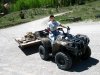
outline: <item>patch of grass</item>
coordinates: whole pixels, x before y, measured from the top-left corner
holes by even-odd
[[[84,21],[85,20],[90,20],[91,19],[95,21],[96,20],[100,20],[100,18],[96,18],[95,16],[99,14],[100,16],[100,1],[94,1],[96,2],[88,3],[84,5],[77,6],[77,5],[66,8],[67,9],[69,9],[70,11],[70,9],[74,11],[72,13],[68,13],[60,16],[57,16],[56,19],[60,21],[62,23],[67,23],[74,22],[69,20],[69,19],[73,17],[75,18],[76,17],[82,17],[80,18]]]
[[[24,23],[32,21],[38,19],[48,16],[51,14],[58,13],[59,10],[59,14],[61,12],[65,12],[66,10],[64,8],[62,9],[59,8],[57,12],[56,8],[31,8],[33,9],[23,10],[23,12],[25,15],[25,19],[21,19],[19,15],[20,13],[20,11],[14,12],[11,13],[4,16],[0,18],[0,28],[3,28],[13,26]]]

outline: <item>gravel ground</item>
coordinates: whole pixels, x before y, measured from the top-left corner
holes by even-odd
[[[23,35],[27,32],[32,31],[32,32],[43,29],[47,27],[45,24],[47,23],[48,18],[49,17],[45,18],[31,22],[27,23],[21,25],[8,28],[0,30],[0,75],[91,75],[100,75],[100,62],[99,64],[100,58],[100,26],[100,22],[90,22],[92,21],[87,22],[83,22],[67,24],[68,25],[70,25],[71,31],[72,34],[76,34],[81,33],[87,35],[88,35],[91,40],[90,44],[89,45],[92,51],[92,54],[90,59],[88,60],[75,65],[73,67],[70,71],[65,71],[58,69],[57,65],[51,61],[43,61],[40,57],[38,53],[37,48],[36,49],[32,48],[30,48],[23,50],[20,49],[14,39],[18,37],[24,36]]]

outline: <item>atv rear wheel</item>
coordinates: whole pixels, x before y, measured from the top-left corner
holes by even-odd
[[[39,51],[40,57],[44,60],[48,60],[50,56],[49,55],[49,50],[45,47],[42,45],[39,46]]]
[[[55,61],[59,69],[66,70],[70,69],[72,65],[72,58],[67,54],[65,54],[61,52],[60,52],[56,54],[55,57]]]
[[[81,57],[82,60],[88,60],[86,59],[90,58],[91,54],[91,50],[89,46],[87,46],[85,52]]]

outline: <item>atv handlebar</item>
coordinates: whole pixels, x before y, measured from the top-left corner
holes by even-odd
[[[66,28],[67,30],[67,34],[71,33],[70,32],[70,27],[69,26],[65,27],[58,27],[57,30],[62,31],[63,31],[64,34],[64,32],[63,28]],[[46,29],[44,30],[49,33],[50,32],[50,28],[48,28]]]
[[[66,28],[67,30],[68,35],[70,32],[70,27],[68,26],[66,27],[58,27],[58,31],[59,30],[63,31],[64,34],[64,32],[63,28]]]

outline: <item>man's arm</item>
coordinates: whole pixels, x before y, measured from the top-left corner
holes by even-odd
[[[59,26],[61,26],[61,27],[65,28],[67,27],[60,24]]]
[[[59,26],[65,28],[66,28],[66,27],[62,25],[59,21],[57,21],[58,25]]]
[[[60,25],[61,27],[66,28],[68,29],[66,30],[70,30],[70,27],[68,26],[66,27],[62,25]]]

